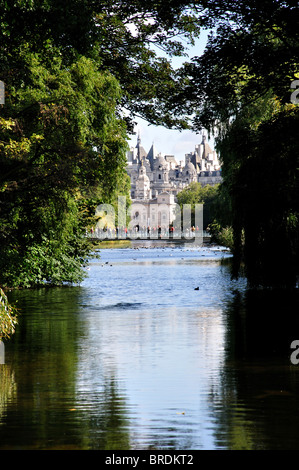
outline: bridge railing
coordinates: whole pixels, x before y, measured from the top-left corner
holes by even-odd
[[[85,236],[88,238],[102,240],[127,239],[131,240],[138,239],[169,239],[173,240],[178,239],[198,239],[202,238],[209,239],[211,238],[211,234],[207,231],[203,230],[196,230],[188,229],[184,231],[173,231],[165,229],[142,229],[137,230],[117,229],[105,229],[105,230],[96,228],[89,231],[86,230]]]

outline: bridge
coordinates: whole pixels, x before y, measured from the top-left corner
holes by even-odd
[[[133,241],[137,240],[144,241],[170,241],[173,243],[178,243],[185,242],[183,243],[193,242],[204,243],[206,244],[211,242],[211,234],[206,231],[202,231],[194,232],[189,230],[184,233],[161,232],[155,231],[157,232],[148,233],[148,231],[141,231],[135,232],[118,231],[110,229],[105,231],[101,230],[97,230],[89,232],[86,232],[86,237],[95,242],[98,241],[103,241],[124,240]]]

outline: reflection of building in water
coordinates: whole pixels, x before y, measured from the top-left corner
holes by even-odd
[[[181,161],[178,163],[173,155],[166,155],[158,154],[153,143],[148,153],[141,144],[141,139],[139,134],[138,136],[136,148],[131,148],[127,155],[127,171],[131,181],[131,196],[132,200],[131,213],[131,218],[142,225],[149,226],[165,226],[172,223],[175,217],[174,211],[176,198],[177,194],[193,182],[200,182],[203,186],[208,184],[213,185],[221,182],[221,169],[216,152],[211,149],[204,135],[202,137],[202,142],[195,147],[195,151],[185,155],[185,164]]]

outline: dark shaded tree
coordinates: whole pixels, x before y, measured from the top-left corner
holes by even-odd
[[[194,129],[207,128],[216,137],[216,147],[221,157],[224,179],[221,191],[229,198],[233,218],[235,265],[234,274],[238,275],[243,262],[250,286],[283,287],[295,287],[298,277],[298,218],[299,214],[298,193],[298,157],[299,153],[297,134],[299,114],[298,104],[290,104],[291,83],[299,77],[299,37],[298,28],[299,10],[297,2],[269,0],[260,3],[255,0],[235,2],[211,0],[200,4],[206,6],[206,14],[210,15],[210,26],[213,30],[204,54],[183,67],[182,76],[188,76],[185,87],[177,97],[177,102],[187,100],[191,109],[195,110]]]
[[[39,2],[24,1],[6,2],[0,8],[1,27],[0,34],[3,64],[7,63],[7,69],[11,70],[15,52],[22,44],[26,44],[32,52],[44,55],[45,48],[53,46],[58,48],[66,64],[71,63],[81,55],[92,58],[101,64],[101,68],[110,72],[119,80],[122,91],[121,105],[128,110],[131,119],[137,114],[152,123],[183,128],[187,126],[184,112],[173,114],[172,93],[182,88],[181,79],[172,68],[170,60],[161,57],[161,52],[167,53],[169,57],[183,55],[184,49],[182,38],[191,43],[200,32],[200,26],[204,19],[199,17],[194,2],[183,0],[156,1],[140,0],[127,1],[89,0],[68,0],[64,2],[57,0],[46,0]],[[16,59],[15,72],[18,68]],[[132,121],[128,119],[128,126]]]
[[[118,194],[128,195],[128,181],[125,171],[126,131],[131,129],[133,115],[137,112],[151,122],[171,126],[186,127],[186,119],[182,114],[172,115],[171,93],[180,86],[180,78],[173,70],[169,61],[160,57],[154,49],[176,55],[183,53],[183,46],[176,36],[184,35],[191,41],[198,32],[198,20],[185,1],[130,2],[81,0],[70,1],[44,0],[40,2],[19,0],[12,2],[3,2],[0,6],[0,49],[1,79],[5,84],[5,105],[1,107],[0,122],[1,132],[0,153],[0,283],[4,286],[34,286],[46,283],[57,284],[82,280],[82,268],[91,250],[82,237],[83,226],[90,218],[92,209],[102,202],[115,203]]]

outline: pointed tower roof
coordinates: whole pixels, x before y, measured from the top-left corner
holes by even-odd
[[[155,147],[154,142],[153,142],[151,147],[147,155],[147,157],[151,165],[151,168],[153,168],[153,164],[155,159],[157,156],[156,148]]]
[[[137,149],[137,158],[140,162],[143,158],[146,158],[147,154],[147,153],[141,144],[140,130],[138,133],[136,149]]]
[[[157,153],[156,150],[154,143],[155,142],[153,142],[151,147],[149,151],[147,156],[149,159],[153,159],[156,158]]]
[[[206,139],[206,136],[203,132],[202,136],[202,140],[203,150],[202,158],[206,159],[208,155],[209,154],[213,152],[209,144]]]

